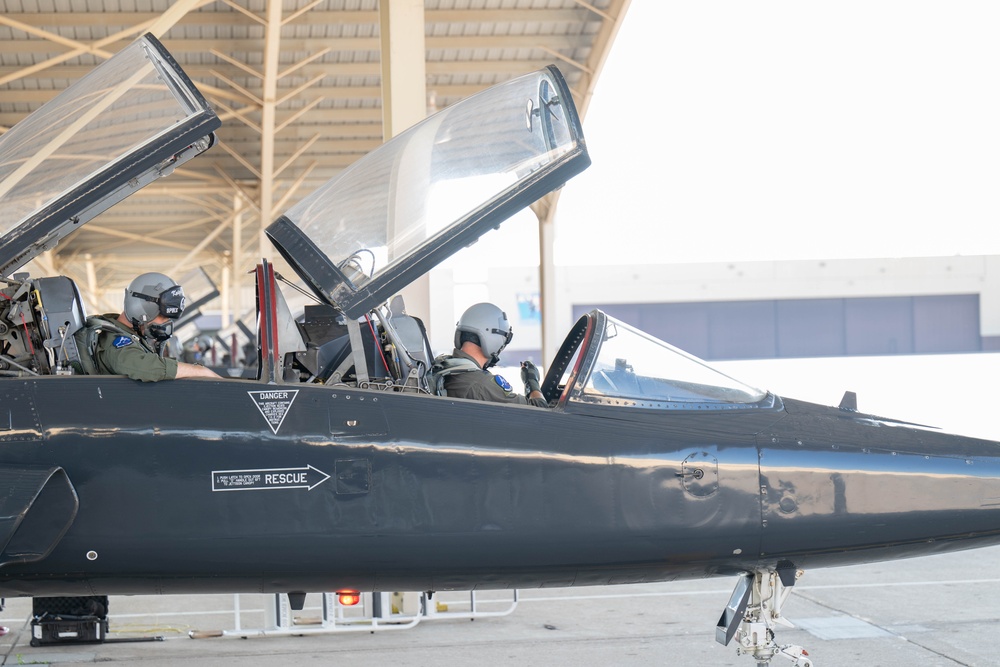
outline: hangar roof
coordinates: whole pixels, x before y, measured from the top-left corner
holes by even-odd
[[[240,274],[258,261],[260,229],[288,207],[383,141],[380,24],[378,0],[103,0],[82,3],[71,0],[0,0],[0,132],[4,131],[145,31],[156,35],[210,101],[223,121],[216,146],[160,183],[153,184],[83,227],[38,261],[45,272],[68,275],[76,280],[93,306],[116,309],[120,304],[100,299],[107,288],[118,290],[138,273],[154,269],[179,277],[200,265],[219,285],[225,265]],[[425,0],[425,57],[427,110],[436,111],[491,85],[552,63],[562,69],[583,118],[600,72],[630,0]],[[271,187],[272,213],[260,215],[262,182]],[[263,112],[273,98],[273,115]]]

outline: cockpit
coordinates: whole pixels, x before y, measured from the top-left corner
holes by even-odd
[[[232,363],[242,357],[241,379],[259,382],[319,384],[427,394],[432,354],[422,322],[406,313],[398,291],[586,168],[590,160],[571,92],[558,69],[549,67],[487,89],[437,112],[360,159],[274,220],[264,231],[292,271],[283,278],[266,259],[256,266],[257,309],[217,338]],[[37,278],[15,271],[109,207],[212,146],[219,118],[154,36],[145,35],[0,137],[0,376],[73,374],[87,371],[86,312],[76,285],[67,277]],[[550,406],[570,410],[609,406],[652,409],[723,410],[768,406],[769,395],[717,372],[695,358],[596,310],[577,321],[550,365],[541,389]]]

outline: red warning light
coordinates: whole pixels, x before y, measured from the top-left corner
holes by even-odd
[[[356,605],[360,602],[361,596],[360,592],[356,590],[339,590],[337,592],[339,603],[343,606],[352,606]]]

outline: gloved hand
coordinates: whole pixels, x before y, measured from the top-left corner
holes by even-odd
[[[527,396],[534,391],[540,391],[540,373],[536,366],[530,361],[522,361],[520,373],[522,381],[525,385],[525,391]]]

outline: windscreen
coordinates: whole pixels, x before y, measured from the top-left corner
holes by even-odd
[[[694,404],[743,404],[756,403],[765,398],[766,393],[738,381],[712,368],[699,359],[609,316],[599,343],[600,347],[578,400],[643,407],[661,407],[666,408],[689,407]]]

